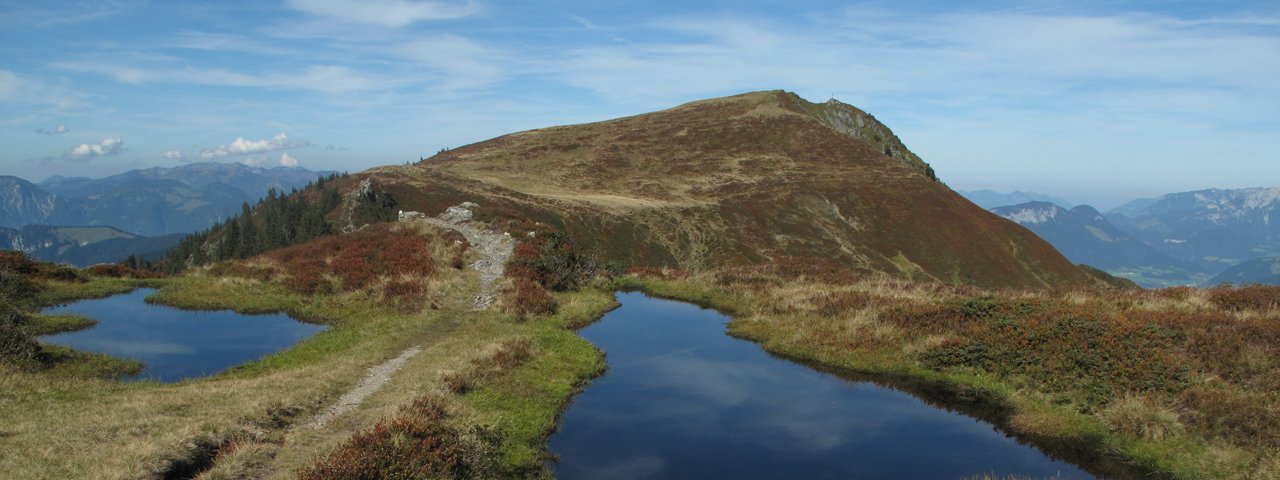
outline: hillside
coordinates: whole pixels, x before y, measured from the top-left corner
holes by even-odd
[[[1280,285],[1280,256],[1276,257],[1264,257],[1243,262],[1227,269],[1205,282],[1204,286],[1216,286],[1224,284],[1232,284],[1241,286],[1257,284],[1266,285]]]
[[[102,263],[114,263],[131,256],[154,261],[161,257],[166,250],[178,243],[184,235],[177,234],[155,237],[143,237],[104,226],[82,227],[59,227],[39,225],[29,225],[20,229],[0,228],[0,250],[14,250],[23,252],[38,260],[57,263],[66,263],[79,267]]]
[[[376,168],[343,180],[345,193],[367,180],[364,189],[394,198],[393,208],[435,215],[463,201],[475,201],[479,218],[510,228],[513,235],[546,228],[564,231],[586,252],[606,260],[636,266],[667,266],[693,270],[774,262],[806,268],[845,268],[864,273],[884,272],[902,278],[991,286],[1087,285],[1094,281],[1033,234],[970,203],[935,179],[930,168],[872,115],[834,100],[816,105],[785,91],[767,91],[695,102],[664,111],[596,123],[556,127],[516,133],[443,152],[418,164]],[[329,215],[341,227],[351,227],[340,212]]]
[[[1086,264],[1134,281],[1145,287],[1158,287],[1199,284],[1209,274],[1198,265],[1166,255],[1112,225],[1100,212],[1085,204],[1068,210],[1049,202],[1030,202],[1021,204],[994,208],[991,212],[1019,223],[1050,243],[1072,262]]]
[[[1109,218],[1117,226],[1172,256],[1198,264],[1214,272],[1252,258],[1280,255],[1280,187],[1267,188],[1227,189],[1212,189],[1164,195],[1154,201],[1138,201],[1116,209]]]

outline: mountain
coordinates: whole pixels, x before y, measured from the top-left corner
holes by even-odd
[[[962,196],[985,209],[991,209],[999,207],[1023,204],[1030,202],[1046,202],[1059,205],[1071,205],[1071,203],[1061,197],[1033,192],[1016,191],[1009,193],[1003,193],[985,189],[974,191],[958,191]]]
[[[1131,210],[1131,215],[1113,215],[1109,218],[1115,225],[1170,255],[1202,266],[1214,272],[1253,258],[1280,255],[1280,187],[1229,190],[1213,189],[1165,195],[1143,207]]]
[[[546,128],[516,133],[446,151],[418,163],[375,168],[334,182],[348,202],[328,216],[344,226],[351,198],[379,198],[389,208],[436,215],[465,201],[477,203],[476,217],[521,236],[540,229],[561,231],[581,249],[601,259],[636,266],[668,266],[690,270],[765,264],[802,270],[829,267],[845,268],[868,275],[885,273],[901,278],[1006,287],[1094,285],[1096,280],[1026,229],[975,206],[937,180],[931,168],[870,114],[840,102],[810,103],[790,92],[770,91],[699,101],[662,111],[595,123]],[[203,238],[215,243],[220,236],[216,231]]]
[[[1159,287],[1197,284],[1209,275],[1201,266],[1167,255],[1115,227],[1093,207],[1082,205],[1068,210],[1049,202],[1030,202],[991,209],[993,213],[1017,222],[1050,243],[1071,261],[1099,268],[1111,274],[1130,279],[1145,287]]]
[[[17,250],[25,252],[37,259],[50,262],[69,263],[79,267],[100,263],[112,263],[133,256],[151,260],[158,259],[169,248],[176,244],[185,235],[175,234],[158,237],[143,237],[108,227],[58,227],[32,225],[19,229],[0,228],[0,250]]]
[[[20,178],[11,176],[0,176],[0,227],[18,227],[30,223],[58,223],[69,220],[73,222],[83,217],[83,206],[48,192],[29,182]]]
[[[80,177],[51,177],[38,185],[44,189],[55,194],[71,197],[90,197],[102,195],[121,186],[146,181],[174,180],[194,189],[202,190],[212,186],[224,188],[228,186],[244,193],[256,200],[267,195],[268,190],[273,188],[281,192],[305,185],[318,177],[334,172],[314,172],[300,167],[284,167],[264,168],[235,163],[202,162],[167,168],[162,167],[134,170],[101,179],[91,179]]]
[[[3,210],[0,227],[21,228],[27,225],[65,225],[110,226],[145,236],[158,236],[202,230],[240,211],[242,204],[255,202],[273,188],[281,192],[301,187],[321,176],[333,172],[315,172],[300,168],[261,168],[232,163],[197,163],[176,167],[135,170],[100,179],[51,177],[38,186],[14,177],[0,177],[0,206]]]
[[[1273,256],[1254,259],[1243,262],[1225,270],[1204,283],[1205,286],[1215,286],[1223,284],[1246,285],[1254,284],[1275,285],[1280,285],[1280,256]]]

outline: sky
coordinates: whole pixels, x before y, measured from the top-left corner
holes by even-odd
[[[531,128],[602,120],[667,108],[689,101],[758,90],[785,89],[818,103],[832,97],[871,112],[928,162],[951,188],[1038,191],[1101,207],[1177,191],[1280,185],[1280,1],[1252,1],[777,1],[736,0],[691,2],[319,0],[191,1],[0,1],[0,173],[38,181],[54,175],[101,177],[137,168],[212,161],[350,171],[415,161],[441,150]]]

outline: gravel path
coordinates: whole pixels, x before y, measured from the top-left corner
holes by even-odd
[[[343,414],[355,408],[366,398],[377,391],[390,380],[391,375],[400,369],[408,360],[422,351],[421,346],[414,346],[406,350],[396,357],[381,364],[370,368],[366,374],[354,388],[343,395],[335,404],[312,420],[309,426],[314,427],[320,427],[325,425],[334,418]]]
[[[480,273],[481,289],[474,299],[473,308],[479,310],[489,308],[497,298],[494,284],[503,274],[506,263],[513,253],[515,241],[509,234],[487,230],[473,220],[471,209],[478,206],[469,202],[448,209],[437,218],[429,218],[415,212],[401,212],[400,221],[420,220],[445,228],[460,232],[476,251],[481,252],[481,258],[470,266]],[[333,419],[353,409],[378,390],[410,359],[422,351],[422,346],[412,346],[398,356],[371,368],[353,389],[342,395],[336,403],[309,423],[309,427],[322,427]]]

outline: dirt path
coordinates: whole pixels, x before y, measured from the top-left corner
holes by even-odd
[[[401,212],[400,221],[425,221],[431,224],[460,232],[482,257],[470,266],[480,273],[480,292],[474,297],[473,308],[479,310],[489,308],[496,299],[495,281],[502,277],[506,263],[513,253],[515,241],[509,234],[487,230],[473,220],[472,208],[477,208],[475,204],[468,202],[452,207],[436,218],[429,218],[415,212]],[[337,402],[310,422],[308,426],[315,428],[324,426],[333,419],[352,410],[387,383],[394,374],[410,359],[422,351],[422,345],[408,348],[396,357],[370,368],[354,388],[341,396]]]

